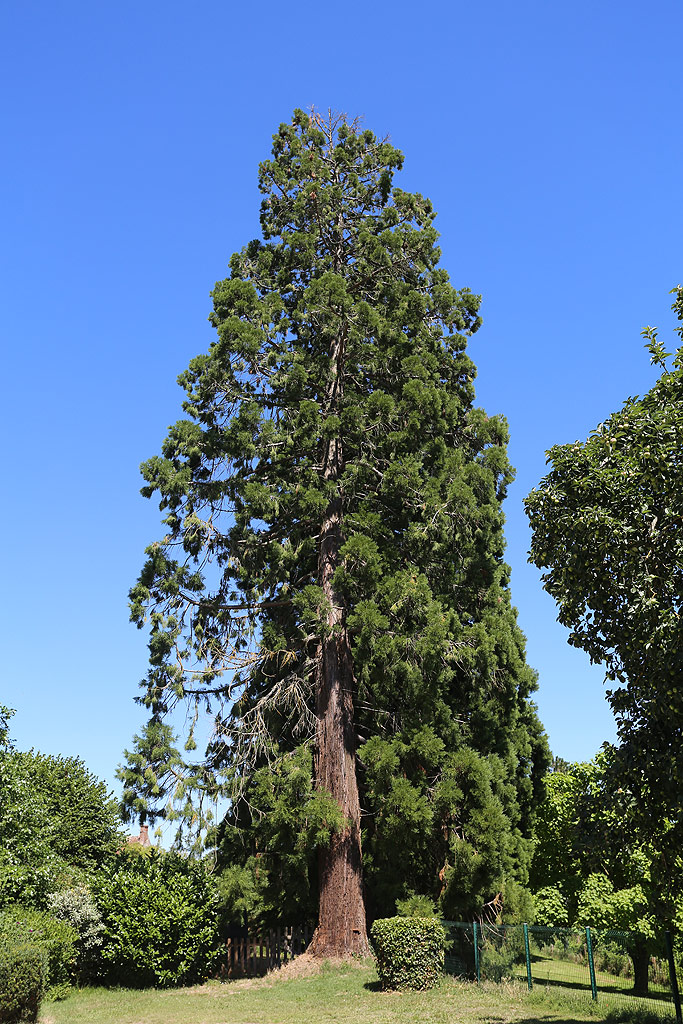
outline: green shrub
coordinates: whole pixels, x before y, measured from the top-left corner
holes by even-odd
[[[498,983],[513,976],[516,963],[525,963],[525,947],[523,930],[521,926],[497,927],[484,928],[485,940],[482,946],[480,971],[482,980],[486,980]]]
[[[594,950],[594,961],[596,970],[608,972],[616,976],[632,977],[633,969],[631,957],[620,947],[614,943],[607,942]]]
[[[201,863],[155,852],[150,858],[128,863],[101,887],[97,897],[105,928],[101,953],[104,977],[114,983],[134,987],[160,986],[165,987],[191,983],[206,979],[215,965],[220,947],[218,932],[217,895],[214,883]]]
[[[569,923],[569,914],[567,900],[561,888],[549,886],[539,890],[532,896],[535,910],[535,920],[538,925],[566,927]]]
[[[415,917],[430,918],[438,916],[435,902],[429,897],[425,895],[410,892],[405,899],[397,899],[396,904],[397,917]]]
[[[77,932],[70,925],[57,920],[47,913],[20,906],[13,906],[4,909],[0,914],[0,941],[8,948],[34,946],[44,958],[46,971],[45,981],[46,995],[48,999],[60,999],[70,991],[77,954]]]
[[[481,979],[498,983],[511,978],[513,974],[516,961],[515,951],[509,946],[504,944],[498,948],[492,946],[482,949],[480,967]]]
[[[0,1021],[5,1023],[24,1021],[36,1021],[45,987],[45,961],[43,952],[35,945],[14,946],[0,940]]]
[[[396,917],[375,920],[371,930],[371,939],[376,954],[378,973],[383,989],[414,989],[421,990],[433,988],[443,971],[446,934],[440,922],[434,918],[406,917]]]
[[[44,907],[48,893],[54,889],[57,868],[54,861],[47,864],[24,864],[2,861],[7,852],[0,849],[0,909],[17,904]]]

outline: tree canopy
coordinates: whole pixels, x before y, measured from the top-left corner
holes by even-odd
[[[505,877],[526,880],[531,822],[548,750],[530,698],[536,685],[509,595],[501,506],[512,472],[506,456],[507,425],[473,406],[475,367],[466,353],[467,339],[480,325],[478,296],[454,288],[441,268],[430,200],[393,186],[403,154],[356,123],[297,112],[273,137],[273,156],[259,168],[262,236],[231,257],[229,278],[215,284],[211,320],[218,337],[181,377],[187,417],[171,428],[160,455],[143,464],[144,495],[159,494],[166,535],[150,547],[138,585],[131,591],[133,619],[151,625],[151,666],[142,697],[157,722],[181,700],[212,715],[215,730],[206,755],[217,785],[225,784],[233,802],[222,835],[227,848],[244,839],[249,857],[294,854],[297,843],[290,818],[301,821],[301,833],[317,837],[318,862],[304,867],[320,884],[320,915],[314,949],[325,954],[367,949],[361,873],[361,826],[370,898],[380,908],[417,886],[478,908],[499,895]],[[293,791],[302,792],[316,827],[285,804]],[[275,794],[259,771],[281,760],[282,786]],[[311,749],[308,772],[316,794],[293,783],[306,761],[302,748]],[[276,843],[272,835],[273,799],[289,824]]]
[[[69,878],[76,881],[109,862],[122,840],[116,803],[108,792],[105,784],[92,775],[79,758],[43,754],[35,751],[17,751],[8,739],[8,724],[13,712],[0,707],[0,722],[4,723],[0,735],[0,906],[17,901],[44,908],[48,894]]]
[[[533,533],[530,558],[543,572],[543,585],[559,604],[558,620],[570,629],[569,642],[587,651],[593,661],[605,664],[608,680],[616,684],[607,694],[616,716],[619,736],[618,769],[640,807],[643,826],[680,845],[682,825],[680,793],[683,785],[683,621],[681,617],[683,594],[683,460],[683,347],[679,348],[671,362],[654,328],[644,330],[652,360],[663,369],[660,378],[643,397],[629,398],[621,409],[599,425],[586,441],[556,446],[547,453],[551,470],[525,501]],[[683,321],[683,288],[677,287],[673,307],[679,321]],[[675,329],[683,339],[683,325]]]

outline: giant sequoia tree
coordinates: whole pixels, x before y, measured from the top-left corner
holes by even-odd
[[[376,890],[397,870],[399,885],[467,893],[475,910],[498,891],[506,874],[522,880],[536,784],[545,765],[546,743],[528,696],[535,686],[508,594],[500,504],[510,478],[504,421],[473,408],[475,367],[465,353],[466,338],[479,328],[479,297],[453,288],[441,269],[430,201],[392,186],[403,157],[394,147],[341,118],[324,119],[299,112],[275,134],[272,159],[260,165],[262,237],[231,258],[231,275],[214,287],[212,322],[218,337],[181,377],[187,416],[170,430],[161,455],[144,463],[145,495],[159,492],[167,534],[152,547],[132,597],[133,618],[151,623],[151,665],[144,698],[156,720],[181,699],[211,712],[216,726],[208,754],[217,779],[227,780],[233,800],[230,822],[248,828],[262,824],[264,779],[278,779],[278,763],[295,758],[283,772],[293,800],[301,800],[318,842],[319,922],[312,949],[320,956],[367,949],[361,858],[361,805]]]

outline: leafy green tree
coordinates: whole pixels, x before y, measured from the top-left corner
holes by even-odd
[[[4,715],[3,734],[0,741],[0,909],[18,901],[37,906],[44,906],[46,896],[53,886],[55,875],[59,865],[51,846],[52,824],[44,804],[25,771],[23,762],[9,741],[9,721],[14,712],[3,708]]]
[[[79,758],[46,755],[33,751],[17,751],[9,741],[5,725],[5,737],[0,749],[0,906],[20,902],[44,909],[48,894],[65,884],[74,883],[111,861],[122,839],[116,802],[108,794],[106,785],[89,772]],[[4,717],[8,723],[11,712]]]
[[[11,719],[15,713],[15,709],[10,709],[0,704],[0,750],[5,750],[10,746],[9,733],[9,724]]]
[[[565,762],[561,770],[549,772],[545,782],[546,798],[538,809],[535,824],[535,842],[529,882],[534,892],[548,889],[546,900],[552,900],[551,890],[559,890],[565,903],[565,916],[568,912],[575,919],[578,894],[584,879],[590,873],[601,869],[601,846],[598,838],[596,850],[596,830],[591,829],[587,820],[590,816],[589,805],[603,810],[596,799],[600,770],[595,762],[573,764]],[[549,919],[540,923],[562,924],[558,919]]]
[[[371,888],[395,861],[396,835],[408,846],[393,892],[377,897],[376,905],[420,887],[447,888],[467,877],[472,906],[493,898],[506,870],[525,876],[534,805],[547,759],[545,739],[529,699],[535,685],[509,595],[501,506],[512,472],[506,456],[507,424],[473,406],[475,369],[464,349],[480,323],[478,296],[454,289],[440,267],[431,202],[392,184],[404,158],[394,147],[353,123],[299,112],[273,136],[273,157],[260,165],[262,237],[231,257],[231,275],[213,290],[215,341],[181,376],[187,417],[172,428],[159,455],[143,465],[144,495],[159,494],[166,535],[152,546],[132,598],[133,619],[151,626],[151,666],[142,699],[158,720],[181,699],[211,714],[216,728],[208,753],[216,785],[224,781],[233,801],[229,827],[246,829],[255,859],[255,818],[273,813],[257,771],[305,746],[313,747],[314,813],[337,806],[315,829],[327,836],[307,874],[319,882],[319,923],[312,949],[320,956],[368,950],[361,863],[361,826]],[[429,843],[445,831],[448,837],[440,865]]]
[[[19,755],[22,768],[45,808],[51,824],[51,845],[56,855],[69,865],[91,872],[110,861],[121,841],[121,828],[117,803],[104,782],[91,773],[80,758],[57,755],[46,755],[32,750]]]
[[[683,787],[683,623],[681,612],[683,573],[681,454],[683,450],[683,347],[679,348],[671,364],[654,328],[644,330],[652,360],[663,369],[660,378],[644,397],[628,399],[621,410],[599,425],[586,441],[556,446],[547,453],[551,470],[525,501],[533,533],[530,558],[543,572],[544,588],[558,601],[558,620],[570,629],[569,642],[587,651],[593,661],[605,664],[608,680],[616,684],[607,694],[616,716],[620,745],[614,786],[627,786],[639,808],[641,827],[680,850],[683,828],[680,794]],[[683,340],[683,287],[677,287],[673,306],[681,326],[675,329]]]

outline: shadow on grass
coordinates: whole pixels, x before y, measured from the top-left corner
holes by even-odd
[[[617,985],[611,985],[597,984],[598,1001],[600,997],[616,995],[640,1003],[644,1001],[656,1001],[673,1005],[671,995],[665,992],[657,991],[650,991],[645,995],[636,994],[632,987],[624,987]],[[584,982],[550,978],[539,976],[532,979],[535,988],[567,989],[584,993],[591,999],[591,987]]]
[[[550,1013],[541,1013],[527,1018],[516,1018],[515,1024],[543,1024],[543,1022],[551,1022],[551,1024],[592,1024],[583,1016],[563,1016],[561,1017],[556,1014]],[[593,1018],[597,1024],[601,1018]]]
[[[379,992],[383,991],[381,983],[378,979],[374,980],[366,981],[363,985],[363,989],[373,992]]]

